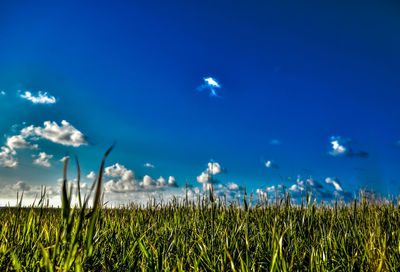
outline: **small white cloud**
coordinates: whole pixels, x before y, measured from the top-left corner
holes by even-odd
[[[279,165],[278,164],[273,162],[274,161],[268,160],[270,161],[265,162],[265,166],[268,168],[279,168]]]
[[[155,166],[153,164],[149,163],[145,163],[144,166],[148,168],[155,168]]]
[[[158,189],[162,189],[170,187],[177,187],[177,185],[174,177],[170,176],[168,181],[161,177],[155,180],[148,175],[145,175],[141,181],[136,179],[132,170],[129,170],[124,166],[117,163],[113,165],[105,168],[105,175],[111,177],[120,178],[116,180],[110,180],[105,183],[105,192],[112,192],[121,193],[125,192],[146,191],[154,191]]]
[[[230,182],[232,183],[229,183],[226,185],[229,190],[239,190],[240,188],[240,186],[238,184],[234,183]]]
[[[333,178],[327,177],[325,180],[326,183],[331,184],[334,186],[336,191],[343,191],[342,187],[340,186],[339,181],[335,178]]]
[[[52,104],[56,103],[56,99],[55,97],[50,95],[46,92],[43,93],[39,91],[37,95],[36,96],[31,93],[32,92],[27,91],[20,95],[21,98],[28,100],[35,104]]]
[[[60,158],[60,162],[64,163],[64,162],[71,157],[67,156],[64,156],[61,160]]]
[[[53,158],[53,155],[46,154],[45,152],[40,152],[37,156],[37,157],[33,162],[34,164],[39,165],[46,167],[50,167],[51,165],[49,161],[49,159]]]
[[[6,93],[3,89],[1,92],[0,90],[0,94],[4,96],[6,95]]]
[[[221,86],[214,78],[210,77],[205,77],[207,78],[203,78],[203,79],[205,83],[197,88],[199,91],[208,90],[210,91],[210,96],[214,96],[214,97],[218,96],[216,89],[222,88],[221,87]]]
[[[204,80],[209,86],[214,87],[220,88],[221,87],[219,83],[213,78],[211,77],[207,77],[209,78],[204,78]]]
[[[344,145],[345,140],[340,137],[331,136],[331,142],[332,148],[329,152],[328,154],[332,156],[340,156],[345,155],[348,151],[346,147]]]
[[[96,176],[95,172],[93,171],[92,171],[85,177],[88,179],[94,179]]]
[[[173,186],[176,187],[177,185],[175,178],[176,177],[170,176],[169,176],[168,180],[168,184],[169,186]]]

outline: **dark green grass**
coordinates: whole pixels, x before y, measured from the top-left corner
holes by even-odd
[[[317,205],[309,195],[302,206],[293,206],[288,194],[274,202],[258,201],[251,208],[247,199],[229,204],[214,199],[211,195],[194,201],[176,199],[162,206],[151,203],[145,207],[131,205],[125,208],[111,209],[101,207],[101,178],[93,186],[93,204],[88,208],[88,198],[83,198],[77,208],[70,208],[71,192],[64,183],[62,193],[63,205],[61,209],[46,208],[42,201],[34,208],[10,208],[0,209],[0,271],[220,271],[400,271],[400,208],[392,202],[368,200],[360,194],[359,201],[347,204],[343,202]]]

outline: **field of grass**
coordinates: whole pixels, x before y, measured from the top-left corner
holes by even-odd
[[[125,208],[111,209],[101,206],[101,176],[104,164],[103,160],[97,181],[93,185],[93,198],[89,199],[80,199],[78,207],[71,207],[72,192],[64,179],[62,191],[62,209],[47,208],[42,200],[33,208],[16,207],[0,209],[0,271],[228,271],[400,271],[400,209],[396,203],[370,200],[360,195],[359,200],[351,203],[335,202],[329,205],[315,203],[310,195],[306,196],[302,205],[294,206],[288,195],[271,203],[265,200],[251,201],[245,197],[239,202],[231,203],[215,200],[211,193],[203,198],[192,201],[186,199],[173,201],[162,206],[151,202],[145,208],[133,205]]]

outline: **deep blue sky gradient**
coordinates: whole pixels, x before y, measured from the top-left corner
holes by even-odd
[[[193,185],[211,157],[228,171],[219,177],[223,181],[246,185],[250,190],[282,183],[280,177],[311,175],[319,181],[331,176],[339,178],[345,190],[351,192],[365,186],[383,192],[399,193],[400,148],[393,144],[400,139],[400,3],[395,1],[114,1],[106,2],[0,1],[0,89],[7,91],[7,96],[0,97],[0,132],[12,136],[11,125],[22,123],[40,125],[47,120],[60,122],[65,119],[88,137],[89,147],[69,148],[46,142],[41,143],[41,148],[59,159],[67,152],[78,155],[86,172],[97,168],[102,153],[113,141],[118,143],[109,160],[109,164],[118,162],[132,169],[139,175],[149,174],[155,177],[173,175],[182,186],[187,178]],[[54,163],[55,167],[46,170],[32,165],[29,150],[23,150],[20,169],[0,169],[0,178],[4,184],[23,179],[36,183],[52,184],[60,175],[61,164]],[[350,138],[353,149],[370,153],[368,158],[328,156],[331,135]],[[47,91],[59,99],[56,105],[32,105],[18,98],[18,90]],[[213,76],[223,87],[217,91],[221,97],[211,97],[196,90],[206,76]],[[279,169],[268,169],[263,164],[270,159],[280,165]],[[151,162],[156,168],[144,169],[144,162]],[[272,139],[280,140],[280,145],[270,145]]]

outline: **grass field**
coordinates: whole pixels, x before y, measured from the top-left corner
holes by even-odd
[[[104,159],[99,172],[99,178],[95,181],[89,209],[89,198],[80,199],[78,207],[71,207],[72,191],[64,180],[62,191],[62,209],[47,208],[42,198],[34,208],[15,207],[0,209],[0,271],[210,271],[400,271],[400,207],[392,201],[382,202],[360,196],[358,200],[350,203],[338,202],[317,205],[310,194],[304,197],[302,205],[294,206],[288,194],[274,201],[261,200],[251,201],[245,197],[240,202],[228,203],[214,199],[212,193],[194,201],[183,199],[160,205],[153,202],[144,207],[132,205],[115,210],[101,206],[101,175],[104,165]]]

